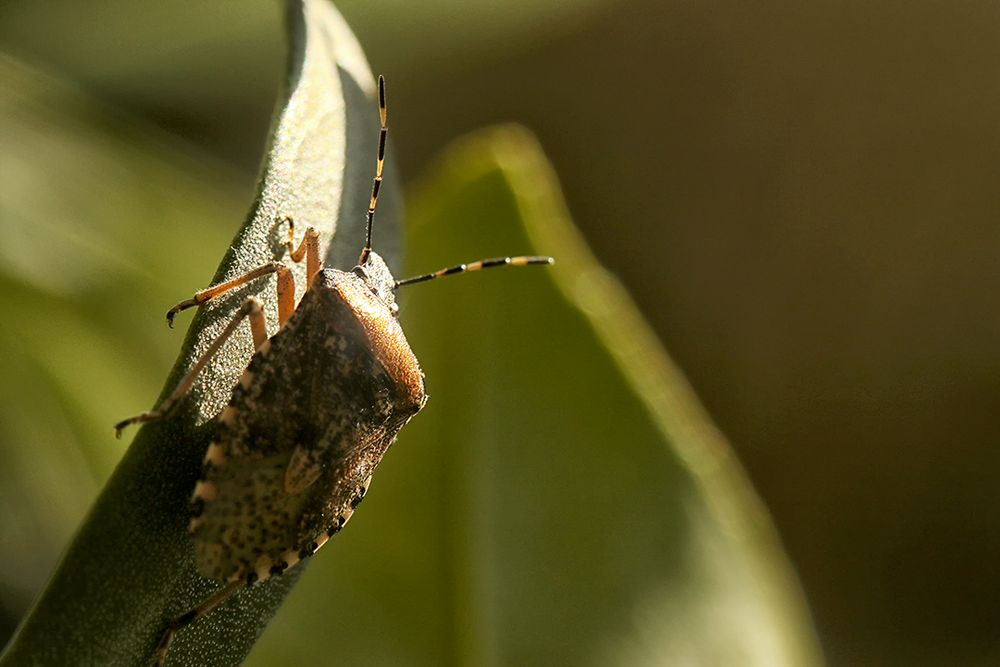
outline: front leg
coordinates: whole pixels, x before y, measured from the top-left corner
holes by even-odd
[[[201,305],[206,302],[241,286],[257,278],[274,273],[278,273],[277,286],[279,301],[279,314],[287,308],[286,319],[294,308],[294,279],[289,269],[280,262],[271,262],[230,280],[206,288],[195,293],[192,298],[184,300],[168,310],[166,317],[169,326],[173,328],[173,320],[178,313],[184,310]]]

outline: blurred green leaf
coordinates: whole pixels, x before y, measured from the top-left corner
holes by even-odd
[[[670,664],[810,665],[821,662],[806,607],[769,520],[724,441],[617,281],[598,265],[570,223],[554,176],[535,141],[519,128],[487,130],[451,148],[413,195],[408,236],[412,274],[499,253],[552,253],[557,266],[486,272],[405,289],[401,319],[427,375],[429,405],[404,431],[376,479],[361,516],[338,540],[336,551],[318,560],[252,655],[251,665],[318,663],[431,665]]]
[[[0,2],[0,46],[28,60],[52,66],[109,101],[211,144],[243,164],[256,159],[257,144],[246,141],[265,124],[264,110],[280,77],[280,45],[274,26],[282,5],[272,0],[242,0],[237,11],[232,4],[176,2],[138,3],[128,0],[40,3],[23,0]],[[489,60],[498,50],[508,55],[572,32],[619,4],[620,0],[510,0],[502,4],[486,0],[428,0],[418,3],[393,0],[379,4],[347,0],[336,3],[389,78],[406,87],[406,75],[432,71],[443,63],[469,68]]]
[[[223,187],[202,159],[175,155],[141,129],[81,101],[80,96],[4,58],[3,111],[13,120],[5,125],[2,234],[6,264],[2,274],[6,312],[0,343],[10,343],[9,420],[0,445],[19,464],[3,471],[10,506],[33,504],[12,514],[9,538],[40,542],[61,536],[121,450],[110,434],[115,419],[151,406],[164,359],[160,340],[171,341],[163,323],[163,308],[208,282],[205,270],[226,246],[220,231],[205,227],[205,221],[242,214],[246,200]],[[0,659],[1,664],[146,664],[167,623],[205,598],[217,585],[196,575],[187,529],[188,502],[212,428],[208,423],[222,407],[253,349],[248,332],[240,331],[201,374],[191,397],[177,414],[141,429],[98,499],[44,593]],[[238,275],[283,255],[284,214],[321,231],[329,265],[351,265],[360,248],[377,135],[373,77],[348,26],[326,0],[288,0],[290,51],[286,91],[280,100],[259,190],[246,222],[228,249],[214,281]],[[179,636],[169,656],[174,664],[222,665],[238,663],[299,575],[295,573],[251,589]],[[194,318],[179,359],[163,388],[167,392],[219,334],[247,293],[257,293],[276,326],[273,282],[261,281],[204,307]],[[394,259],[398,219],[391,185],[384,194],[380,228],[383,253]],[[3,545],[24,558],[36,557],[24,543]],[[196,278],[183,269],[189,260],[202,262]],[[305,280],[302,266],[296,267],[300,292]],[[80,470],[80,460],[89,456],[92,470]],[[59,497],[46,503],[45,492]]]
[[[254,85],[254,77],[223,76],[226,70],[244,70],[248,63],[237,58],[251,57],[254,68],[270,69],[264,57],[278,44],[270,40],[264,49],[249,53],[239,46],[268,39],[277,12],[271,0],[245,0],[238,11],[223,3],[157,3],[145,6],[126,0],[92,0],[85,5],[71,2],[41,4],[19,0],[10,0],[0,5],[0,39],[20,52],[33,54],[90,82],[175,108],[178,96],[187,103],[196,104],[193,90],[219,98],[247,93],[232,82]],[[387,53],[394,67],[404,67],[416,55],[426,61],[460,54],[464,60],[500,47],[509,50],[540,37],[566,32],[621,0],[510,0],[502,4],[489,0],[429,0],[419,3],[391,0],[374,5],[357,0],[341,0],[337,5],[357,31],[377,40],[380,55]],[[161,81],[158,86],[149,86],[151,74],[175,72],[178,60],[208,76],[214,72],[213,82],[223,90],[200,86],[200,77]]]

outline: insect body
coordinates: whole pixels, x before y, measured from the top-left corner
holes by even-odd
[[[220,419],[219,436],[206,453],[204,478],[194,489],[195,514],[190,523],[200,574],[218,580],[244,579],[250,584],[281,572],[312,553],[345,524],[366,492],[371,474],[402,426],[425,405],[423,374],[388,304],[370,288],[372,278],[325,268],[316,277],[293,315],[275,336],[263,344],[251,360]],[[378,267],[382,261],[373,253],[365,266]]]
[[[276,261],[245,275],[201,291],[168,311],[168,322],[180,311],[203,303],[259,277],[276,273],[280,330],[268,340],[261,304],[253,297],[246,298],[238,313],[173,391],[156,409],[116,424],[118,434],[128,424],[152,421],[165,416],[184,398],[198,374],[246,318],[257,349],[218,420],[218,433],[205,454],[203,473],[193,490],[190,531],[200,575],[226,583],[218,592],[169,624],[156,651],[156,664],[163,664],[175,632],[216,608],[239,590],[281,573],[312,554],[345,525],[367,491],[372,473],[402,427],[426,402],[422,372],[396,318],[395,290],[400,286],[465,271],[504,265],[550,264],[549,257],[507,257],[464,264],[397,282],[379,255],[371,250],[371,230],[382,174],[386,133],[385,81],[379,77],[380,134],[376,174],[367,217],[367,238],[357,266],[350,272],[320,268],[318,234],[310,228],[296,249],[291,218],[286,246],[292,262],[307,261],[308,288],[296,307],[291,270]]]

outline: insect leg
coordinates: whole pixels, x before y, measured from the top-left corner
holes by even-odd
[[[224,602],[240,589],[245,586],[245,582],[241,579],[230,583],[220,590],[184,614],[171,621],[157,646],[154,665],[160,667],[164,664],[169,647],[177,632],[191,623],[208,614]]]
[[[295,283],[293,274],[288,268],[282,265],[277,272],[277,283],[276,288],[277,294],[279,325],[284,325],[295,309]],[[259,348],[260,346],[255,337],[255,347]]]
[[[158,420],[168,414],[189,391],[199,373],[203,369],[245,318],[249,318],[255,346],[260,347],[267,339],[265,323],[262,306],[256,298],[248,297],[232,320],[218,337],[208,348],[191,369],[181,380],[172,393],[154,410],[120,421],[115,425],[116,437],[120,437],[123,429],[128,425]]]
[[[169,325],[173,327],[173,320],[177,313],[192,307],[198,306],[210,300],[245,284],[259,277],[275,273],[279,273],[279,279],[283,272],[287,272],[288,268],[279,262],[272,262],[254,269],[243,275],[196,292],[193,297],[177,304],[168,311],[166,317]]]
[[[319,234],[315,228],[311,227],[307,228],[304,238],[296,249],[294,245],[294,223],[292,218],[286,216],[285,220],[288,224],[288,238],[286,245],[290,258],[297,263],[302,261],[304,256],[306,260],[308,285],[311,285],[316,273],[320,270],[319,249]]]

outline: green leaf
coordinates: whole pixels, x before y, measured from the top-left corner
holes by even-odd
[[[251,664],[398,664],[417,665],[682,664],[819,665],[819,652],[800,590],[768,517],[727,445],[618,282],[598,265],[570,222],[555,177],[535,141],[522,129],[506,127],[478,134],[450,148],[411,197],[408,275],[496,254],[547,253],[557,257],[555,267],[498,270],[404,288],[400,318],[427,376],[428,406],[405,429],[377,475],[364,507],[332,553],[317,559],[289,603],[251,656]]]
[[[149,361],[126,367],[114,341],[99,336],[113,317],[128,355],[140,363],[148,350],[129,318],[160,320],[167,305],[209,282],[208,275],[186,285],[167,279],[192,256],[217,255],[226,247],[219,234],[204,226],[204,216],[219,215],[212,196],[232,202],[232,191],[214,193],[197,178],[204,166],[189,159],[158,163],[150,157],[150,142],[128,150],[122,141],[144,139],[138,132],[125,136],[73,95],[4,60],[5,92],[0,102],[12,118],[10,143],[5,141],[4,172],[16,175],[17,183],[4,182],[2,234],[20,242],[9,251],[12,269],[4,273],[5,299],[16,309],[18,330],[2,330],[4,343],[27,348],[10,362],[19,378],[45,373],[52,381],[41,384],[42,418],[61,417],[45,437],[87,440],[92,426],[82,414],[102,414],[105,439],[111,442],[111,423],[124,414],[105,412],[112,373],[141,375],[149,371]],[[189,401],[172,417],[141,429],[97,500],[52,579],[0,659],[0,664],[147,664],[167,622],[206,598],[218,585],[197,576],[186,528],[189,498],[211,430],[209,422],[224,404],[253,347],[243,330],[201,375]],[[326,0],[288,0],[290,50],[287,84],[278,106],[258,193],[246,222],[230,246],[212,282],[240,274],[282,256],[285,228],[278,218],[293,215],[300,229],[315,226],[328,244],[327,263],[343,267],[353,264],[364,238],[363,221],[373,171],[377,128],[373,77],[347,25]],[[238,665],[297,578],[293,573],[246,592],[179,635],[169,655],[173,664]],[[261,281],[202,309],[194,319],[164,391],[168,393],[228,321],[243,297],[252,292],[264,301],[274,330],[274,281]],[[20,452],[18,474],[27,477],[44,462],[29,459],[35,443],[17,440],[22,433],[40,434],[28,417],[4,431],[4,449]],[[382,254],[394,259],[398,217],[391,188],[381,202],[378,237]],[[154,404],[152,391],[133,391],[119,382],[117,391],[131,396],[130,410],[137,412]],[[66,479],[78,479],[79,454],[58,466]],[[150,302],[132,293],[161,292],[169,284],[171,296]],[[75,500],[87,496],[86,484],[69,490]],[[58,444],[42,443],[38,451],[59,452]],[[133,388],[149,388],[148,380],[135,380]],[[50,169],[62,169],[64,178],[51,178]],[[299,291],[304,284],[303,267],[298,267]]]

